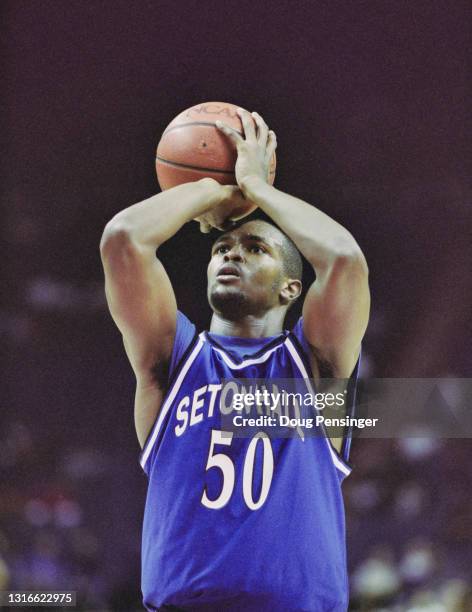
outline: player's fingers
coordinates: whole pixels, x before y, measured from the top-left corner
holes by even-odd
[[[271,130],[268,132],[268,136],[266,152],[266,161],[269,162],[277,147],[277,141],[275,133]]]
[[[216,227],[220,230],[223,231],[227,231],[232,229],[237,223],[238,222],[230,219],[228,219],[221,223]]]
[[[242,136],[234,129],[219,120],[215,122],[216,127],[226,135],[236,146],[243,141]]]
[[[256,137],[255,124],[253,119],[250,113],[238,107],[237,111],[242,123],[246,140],[250,142],[256,142]]]
[[[217,229],[223,231],[226,229],[226,217],[225,217],[221,215],[214,215],[209,219],[208,223],[208,227],[206,232],[204,233],[208,233],[214,229]]]
[[[256,112],[253,112],[252,115],[257,126],[258,130],[257,139],[260,145],[265,148],[267,144],[268,135],[269,129],[263,118]]]
[[[199,220],[200,226],[200,232],[206,234],[211,232],[212,227],[209,223],[204,220]]]

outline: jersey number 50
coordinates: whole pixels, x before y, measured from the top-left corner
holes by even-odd
[[[251,440],[248,446],[244,462],[243,475],[243,494],[245,502],[250,510],[256,510],[262,507],[266,500],[271,486],[274,468],[274,461],[271,443],[267,434],[259,431]],[[206,490],[204,490],[201,501],[204,506],[211,509],[220,509],[226,505],[232,495],[235,483],[235,465],[229,456],[223,453],[214,453],[215,444],[230,446],[232,441],[233,432],[217,430],[212,430],[208,460],[206,466],[206,471],[215,466],[222,471],[223,479],[223,486],[220,494],[214,501],[208,498]],[[263,457],[262,484],[259,498],[256,502],[253,498],[252,486],[256,448],[260,440],[263,445]]]

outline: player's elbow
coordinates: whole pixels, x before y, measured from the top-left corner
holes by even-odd
[[[100,243],[100,252],[103,258],[118,250],[122,250],[125,245],[129,245],[131,238],[131,234],[130,229],[122,219],[116,217],[107,223],[103,232]]]
[[[355,273],[358,275],[367,277],[369,273],[367,262],[362,250],[354,239],[350,237],[342,238],[337,240],[334,244],[332,249],[333,263],[334,267],[338,270],[347,270],[351,273]]]

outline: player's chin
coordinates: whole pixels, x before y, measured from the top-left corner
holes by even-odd
[[[213,310],[220,313],[225,316],[233,318],[235,316],[240,316],[243,314],[248,301],[246,294],[242,291],[240,287],[231,284],[225,285],[216,283],[218,284],[213,285],[209,293],[209,302]]]

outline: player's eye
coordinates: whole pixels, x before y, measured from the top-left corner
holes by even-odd
[[[217,247],[216,247],[214,251],[214,254],[223,254],[227,252],[228,252],[229,249],[227,245],[221,245]]]
[[[260,253],[264,253],[265,251],[263,248],[258,245],[252,245],[249,249],[251,253],[259,254]]]

